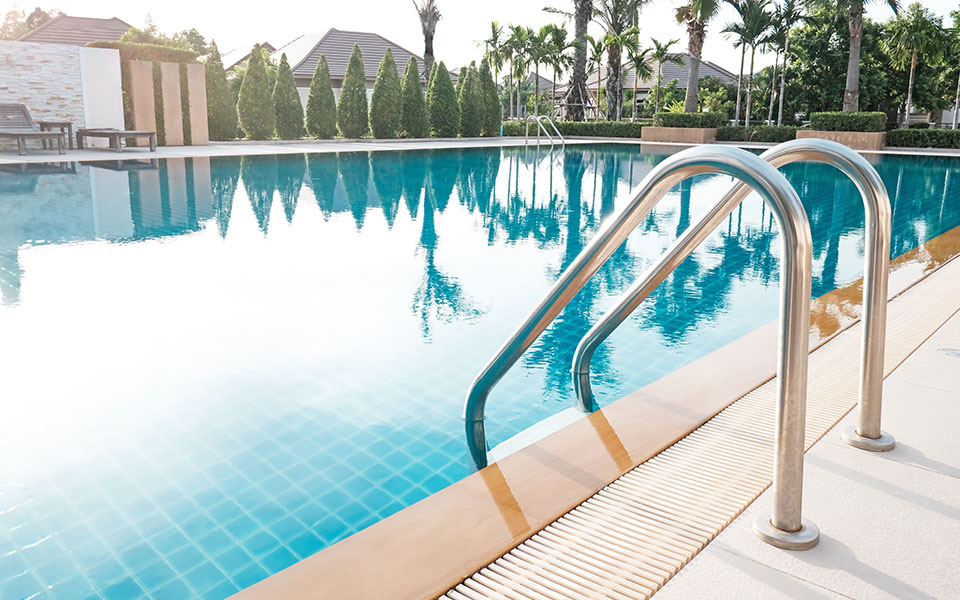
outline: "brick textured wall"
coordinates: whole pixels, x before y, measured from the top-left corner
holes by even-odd
[[[0,102],[17,102],[26,104],[35,120],[46,119],[61,119],[73,121],[77,128],[85,123],[79,47],[65,45],[0,41]],[[0,148],[10,148],[9,142],[0,142]]]

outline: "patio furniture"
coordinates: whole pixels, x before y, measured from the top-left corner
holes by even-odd
[[[66,143],[64,132],[44,131],[40,130],[32,118],[29,111],[23,103],[0,103],[0,139],[16,139],[19,155],[26,155],[26,140],[31,139],[40,139],[43,143],[43,147],[47,148],[47,140],[57,140],[59,154],[64,154]]]
[[[84,139],[90,137],[108,138],[110,147],[118,152],[122,152],[122,144],[121,140],[125,138],[149,138],[149,144],[150,152],[156,152],[157,142],[157,135],[155,131],[122,130],[109,128],[78,128],[76,135],[78,149],[84,149]]]
[[[70,149],[74,149],[73,134],[73,122],[64,120],[50,120],[45,119],[37,121],[40,131],[51,131],[58,130],[66,135],[67,142]],[[46,142],[44,142],[44,147],[46,147]]]

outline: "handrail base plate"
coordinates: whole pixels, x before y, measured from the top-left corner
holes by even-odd
[[[855,425],[842,429],[841,438],[846,444],[859,449],[876,452],[883,452],[892,450],[896,446],[895,438],[882,430],[879,438],[871,438],[860,435]]]
[[[819,542],[820,532],[816,525],[804,518],[801,519],[801,529],[795,532],[790,532],[774,527],[771,522],[772,513],[768,510],[763,510],[753,520],[753,531],[761,540],[776,547],[788,550],[805,550],[813,548]]]

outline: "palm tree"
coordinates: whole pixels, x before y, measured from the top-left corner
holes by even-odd
[[[653,75],[653,70],[650,64],[651,59],[650,55],[652,48],[645,48],[641,49],[638,44],[634,43],[628,50],[628,62],[634,73],[634,79],[631,122],[635,122],[637,114],[637,97],[638,83],[641,79],[647,80]]]
[[[604,38],[595,39],[587,34],[586,39],[589,45],[589,55],[587,64],[589,70],[597,69],[597,108],[596,119],[599,120],[600,107],[599,104],[601,80],[600,71],[600,67],[603,61],[604,54],[607,50]]]
[[[757,46],[766,43],[767,33],[771,25],[773,16],[767,9],[770,0],[744,0],[744,6],[743,37],[744,43],[749,44],[751,49],[749,75],[746,88],[745,127],[749,127],[752,107],[752,92],[756,50]]]
[[[663,72],[662,71],[663,64],[667,62],[683,67],[685,62],[682,56],[677,54],[671,54],[670,49],[673,45],[679,42],[679,39],[674,39],[664,43],[652,38],[650,39],[654,46],[652,57],[650,58],[657,63],[655,99],[655,112],[659,112],[660,106],[660,93],[662,85]]]
[[[540,82],[539,69],[540,64],[549,62],[551,51],[550,47],[551,37],[551,25],[544,25],[536,33],[532,29],[528,29],[529,50],[529,59],[534,67],[535,84],[534,107],[534,114],[539,116],[539,107],[540,101],[539,86]]]
[[[585,119],[585,112],[588,98],[587,83],[588,72],[587,67],[587,29],[593,15],[593,0],[573,0],[574,9],[573,13],[550,7],[544,8],[546,12],[560,14],[574,21],[574,52],[572,64],[571,78],[563,101],[565,105],[565,118],[574,121],[581,121]]]
[[[623,44],[634,37],[628,30],[637,26],[640,8],[645,4],[647,0],[594,0],[593,17],[604,28],[605,43],[607,47],[607,120],[614,121],[619,119],[623,93],[621,76],[622,64],[622,52]]]
[[[785,77],[789,62],[789,50],[790,32],[795,25],[806,19],[803,13],[803,5],[797,0],[785,0],[780,12],[784,31],[783,64],[780,81],[779,102],[777,125],[781,127],[783,120],[783,113],[785,86]]]
[[[424,52],[424,59],[425,73],[429,76],[434,62],[433,41],[435,35],[437,22],[441,19],[441,14],[438,9],[434,0],[425,0],[419,5],[413,0],[413,3],[418,13],[424,38],[425,47]]]
[[[499,71],[502,67],[504,62],[504,52],[505,42],[503,38],[503,29],[496,20],[491,22],[490,36],[481,43],[484,45],[486,55],[493,72],[494,81],[499,82]]]
[[[525,54],[527,43],[527,30],[522,26],[510,25],[510,35],[504,44],[505,53],[510,63],[510,70],[508,81],[512,81],[518,70],[518,63],[523,66],[525,59]],[[512,118],[514,115],[514,106],[518,109],[515,115],[518,119],[520,115],[519,111],[521,90],[522,85],[517,85],[517,100],[516,105],[514,105],[512,92],[509,97],[510,113]]]
[[[899,16],[890,24],[887,35],[881,42],[896,67],[904,69],[908,62],[910,66],[908,90],[902,127],[907,127],[912,105],[912,98],[916,66],[919,58],[923,57],[930,64],[935,65],[943,59],[946,37],[942,24],[942,20],[920,4],[916,2],[911,4],[905,14]]]
[[[706,26],[710,19],[718,12],[721,0],[691,0],[676,10],[676,19],[678,23],[685,23],[688,34],[688,51],[691,61],[684,104],[684,112],[697,112],[699,85],[699,70],[706,33]]]
[[[737,91],[734,122],[739,125],[740,115],[744,68],[747,44],[745,38],[745,29],[743,24],[745,11],[745,3],[739,0],[733,0],[729,2],[737,12],[740,18],[740,22],[732,22],[727,24],[721,31],[727,38],[734,37],[734,48],[739,47],[741,50],[741,57],[739,73],[737,81]]]
[[[639,50],[638,40],[639,36],[639,31],[636,27],[632,27],[619,34],[608,32],[605,36],[604,40],[607,47],[608,56],[607,103],[607,120],[619,120],[622,114],[623,92],[623,82],[622,63],[618,66],[615,73],[617,94],[611,97],[611,77],[615,77],[610,71],[609,55],[613,48],[617,48],[622,60],[623,53],[629,54]],[[611,108],[611,100],[615,102]]]
[[[552,94],[555,94],[558,75],[561,75],[574,64],[575,58],[568,52],[572,49],[576,51],[578,48],[578,43],[574,40],[568,39],[568,32],[565,24],[558,26],[554,25],[550,25],[550,39],[548,49],[548,60],[546,61],[551,67],[553,71],[553,76],[552,83],[553,87]],[[551,102],[551,117],[554,117],[554,102]]]
[[[843,106],[843,112],[855,112],[859,110],[859,78],[863,22],[864,4],[870,0],[815,0],[820,4],[824,4],[837,11],[837,15],[847,12],[849,20],[849,33],[850,41]],[[899,0],[885,0],[886,4],[898,15],[900,7]]]
[[[766,48],[774,52],[775,57],[769,89],[769,102],[767,120],[767,124],[772,124],[775,99],[776,82],[780,56],[786,44],[786,38],[788,34],[781,6],[776,5],[772,18],[770,30],[766,40]]]

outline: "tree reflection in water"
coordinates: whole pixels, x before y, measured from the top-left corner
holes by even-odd
[[[347,200],[358,231],[362,229],[365,217],[367,205],[370,174],[370,164],[368,153],[354,152],[342,152],[337,154],[337,161]]]
[[[277,189],[287,222],[291,224],[303,184],[306,165],[305,156],[301,154],[279,155],[277,159]]]
[[[241,158],[241,177],[260,230],[266,235],[268,228],[274,193],[277,188],[278,172],[277,157],[273,155],[254,156],[248,155]]]
[[[210,161],[211,192],[214,214],[220,236],[225,238],[228,228],[233,205],[233,200],[239,180],[239,173],[238,164],[236,158],[212,157]]]
[[[325,219],[329,219],[334,210],[336,190],[339,176],[339,171],[336,156],[332,154],[309,154],[307,158],[307,168],[310,181],[310,186],[316,201]]]

